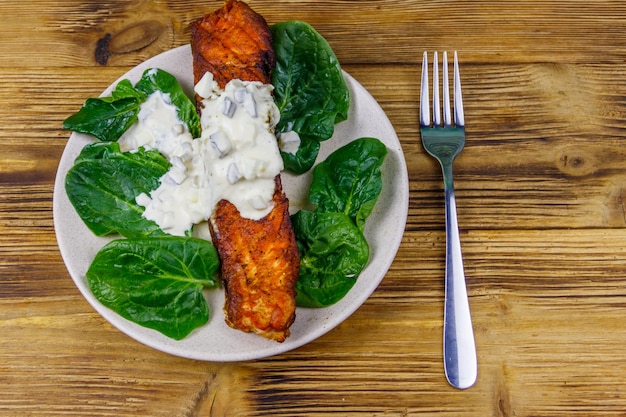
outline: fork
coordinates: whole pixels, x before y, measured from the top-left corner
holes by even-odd
[[[426,51],[423,56],[420,105],[420,128],[423,147],[440,163],[443,173],[445,204],[446,240],[445,293],[444,320],[444,339],[443,348],[445,373],[448,381],[454,388],[465,389],[470,387],[475,383],[477,376],[477,365],[476,352],[464,272],[457,217],[452,168],[454,160],[464,147],[465,139],[464,116],[457,54],[455,50],[454,57],[454,126],[451,117],[449,90],[447,53],[443,52],[443,126],[441,122],[439,87],[438,54],[434,51],[433,64],[433,119],[431,124],[429,101],[428,61]]]

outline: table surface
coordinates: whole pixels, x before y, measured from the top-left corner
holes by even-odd
[[[0,285],[0,414],[10,416],[294,416],[623,416],[626,412],[626,146],[626,3],[619,1],[367,1],[249,1],[271,23],[294,19],[308,21],[329,41],[344,68],[370,92],[386,112],[403,146],[410,183],[409,213],[403,240],[391,269],[366,303],[337,328],[310,344],[278,356],[242,363],[211,363],[175,357],[140,344],[111,326],[83,299],[66,270],[54,234],[52,199],[56,169],[70,133],[60,126],[89,97],[96,96],[130,68],[159,53],[190,42],[189,22],[221,5],[220,1],[32,1],[2,1],[0,11]],[[467,143],[455,166],[458,213],[479,362],[479,380],[470,390],[457,390],[447,385],[442,366],[443,279],[445,246],[442,182],[439,166],[422,148],[418,130],[419,84],[422,52],[459,50],[467,127]]]

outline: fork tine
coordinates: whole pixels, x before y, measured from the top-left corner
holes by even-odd
[[[462,96],[461,88],[460,75],[458,63],[457,53],[455,50],[454,57],[454,101],[455,119],[455,123],[457,127],[463,127],[465,123],[464,122],[464,114]]]
[[[433,126],[441,126],[441,113],[440,106],[439,83],[439,74],[438,67],[439,69],[438,58],[438,54],[435,50],[433,57]]]
[[[428,69],[427,56],[427,52],[424,52],[422,66],[421,85],[420,108],[420,122],[421,126],[429,127],[430,125],[429,91]]]
[[[443,60],[443,82],[444,116],[444,127],[450,127],[452,122],[451,119],[451,109],[450,102],[449,85],[448,66],[448,62],[447,53],[448,52],[444,51]]]

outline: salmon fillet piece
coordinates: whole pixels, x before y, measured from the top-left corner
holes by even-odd
[[[271,83],[271,72],[275,65],[275,58],[273,49],[271,32],[264,18],[252,10],[246,3],[235,0],[227,0],[222,8],[191,23],[191,42],[193,61],[194,83],[197,84],[206,72],[211,72],[215,80],[222,89],[231,79],[240,79],[244,81],[260,81],[266,84]]]
[[[212,238],[221,259],[221,275],[226,295],[224,310],[227,325],[246,332],[252,332],[282,343],[289,335],[289,329],[295,318],[295,284],[299,274],[300,258],[288,210],[288,201],[283,191],[279,175],[274,180],[275,186],[272,211],[260,220],[253,220],[242,217],[236,207],[227,200],[219,201],[210,220]],[[195,83],[199,81],[206,72],[210,72],[222,89],[232,79],[269,83],[272,69],[275,64],[271,33],[264,19],[243,2],[228,0],[222,8],[192,23],[192,49]]]
[[[280,177],[276,177],[276,191],[273,198],[274,208],[268,215],[259,221],[242,218],[234,205],[224,199],[220,201],[211,222],[219,254],[222,261],[222,278],[225,282],[226,294],[225,310],[227,323],[232,327],[248,332],[254,332],[268,338],[281,342],[289,335],[289,328],[295,318],[295,283],[299,273],[299,253],[294,237],[288,210],[288,201],[280,187]]]

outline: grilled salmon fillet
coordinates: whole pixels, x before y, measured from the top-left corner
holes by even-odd
[[[215,80],[222,89],[230,81],[234,79],[240,79],[244,81],[260,81],[266,84],[271,83],[271,72],[275,65],[275,58],[273,49],[271,32],[264,18],[255,12],[245,3],[235,0],[227,0],[222,8],[191,23],[191,42],[193,61],[194,83],[198,83],[206,72],[211,72]]]
[[[249,332],[254,332],[268,338],[281,342],[289,335],[289,327],[295,319],[295,282],[299,273],[299,254],[295,241],[288,211],[288,201],[280,187],[280,177],[276,177],[276,191],[273,198],[274,208],[268,215],[259,221],[242,218],[234,205],[225,200],[219,201],[212,221],[214,237],[222,263],[222,278],[225,284],[226,296],[225,310],[227,323],[232,327]]]
[[[227,325],[246,332],[253,332],[282,343],[289,334],[289,329],[295,318],[295,284],[299,274],[300,260],[288,210],[288,201],[283,191],[279,175],[274,180],[273,208],[266,216],[258,220],[244,218],[233,204],[226,200],[219,200],[210,221],[212,238],[221,259],[221,274],[226,296],[224,309]],[[192,51],[195,83],[199,81],[206,72],[211,72],[215,80],[222,89],[231,80],[270,82],[271,71],[275,63],[270,30],[264,19],[243,2],[228,0],[222,8],[192,23]],[[202,112],[201,104],[197,109]]]

